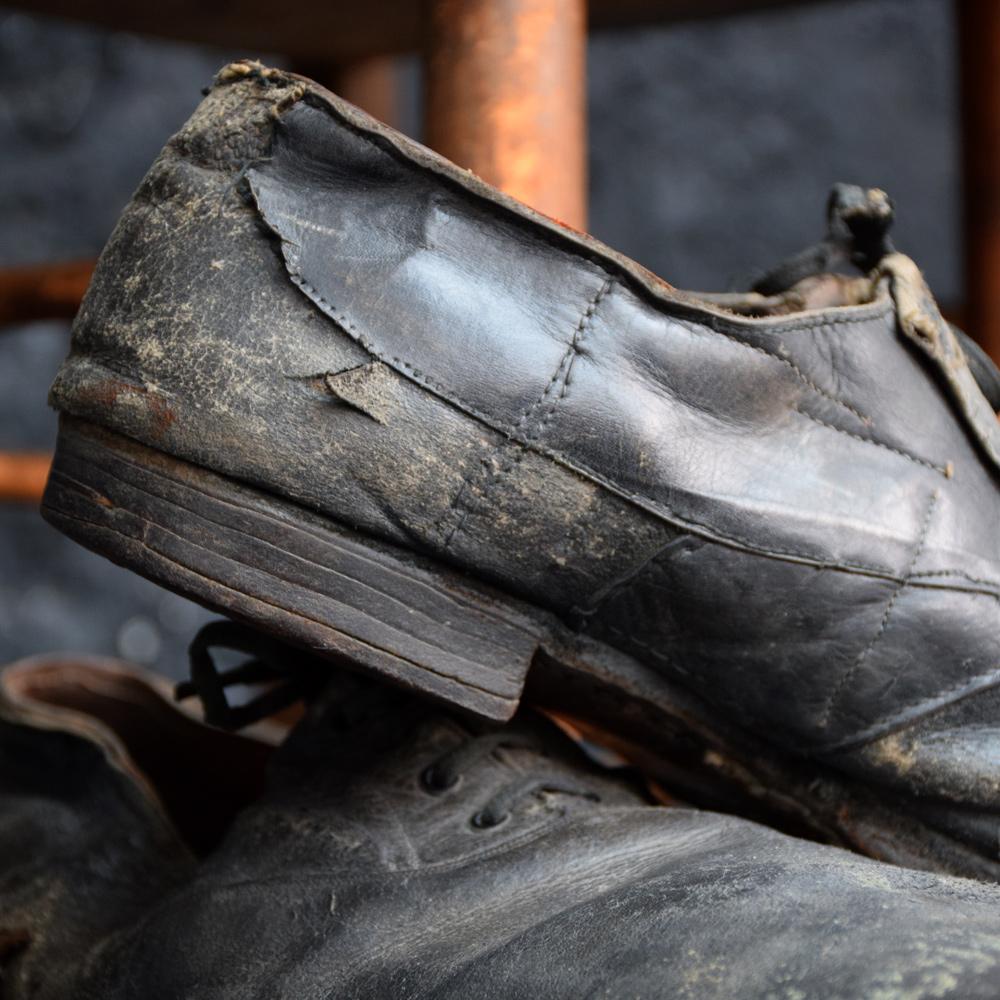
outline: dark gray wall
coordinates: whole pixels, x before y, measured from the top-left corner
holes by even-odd
[[[948,0],[855,0],[659,29],[601,35],[590,44],[592,231],[678,286],[716,288],[819,237],[827,188],[838,179],[879,185],[892,192],[900,208],[899,244],[919,258],[943,300],[958,297],[960,274],[956,226],[957,166],[953,28]],[[91,255],[98,251],[125,201],[167,136],[184,120],[219,64],[245,53],[208,51],[45,21],[0,10],[0,266]],[[43,524],[34,510],[0,506],[0,662],[29,653],[58,649],[120,653],[180,674],[186,641],[207,613],[79,549]],[[52,447],[54,421],[44,402],[48,385],[68,343],[66,324],[48,323],[0,333],[0,448]],[[411,70],[406,77],[415,88],[420,76]]]
[[[951,0],[844,0],[837,2],[617,36],[600,36],[592,43],[590,71],[592,231],[675,284],[689,288],[717,286],[814,241],[821,233],[826,195],[834,181],[847,181],[886,188],[898,203],[898,245],[920,259],[939,298],[952,301],[960,295],[957,219],[959,134],[957,126],[956,43]]]

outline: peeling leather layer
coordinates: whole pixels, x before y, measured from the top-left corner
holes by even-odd
[[[283,114],[269,156],[246,173],[263,218],[279,235],[291,278],[305,294],[373,355],[513,439],[559,460],[674,523],[738,545],[809,561],[829,561],[897,575],[906,552],[899,534],[907,516],[898,508],[890,513],[875,496],[860,511],[856,495],[842,508],[837,494],[824,496],[827,522],[817,523],[818,449],[797,448],[804,437],[820,437],[825,452],[841,452],[858,466],[857,481],[886,477],[886,467],[908,478],[904,462],[943,476],[948,457],[907,453],[905,446],[863,447],[869,419],[801,369],[778,335],[762,343],[717,317],[699,326],[645,303],[604,268],[552,246],[548,238],[465,193],[455,191],[340,123],[329,110],[300,103]],[[828,318],[829,324],[892,324],[887,302],[845,310]],[[754,378],[767,383],[770,392],[749,397],[743,387]],[[711,457],[722,448],[732,456],[723,471]],[[880,564],[869,558],[874,545],[891,556]],[[582,420],[592,427],[583,440],[576,434]],[[711,402],[700,397],[707,381],[712,383]],[[747,516],[755,517],[755,532],[746,531]],[[331,259],[350,263],[349,268],[328,266]],[[750,432],[767,424],[765,438]],[[853,531],[840,531],[847,516]]]

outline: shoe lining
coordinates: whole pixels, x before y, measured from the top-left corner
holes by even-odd
[[[677,292],[695,303],[708,304],[742,316],[758,318],[787,316],[797,313],[840,307],[863,305],[874,301],[877,296],[878,284],[867,277],[851,277],[830,273],[807,277],[780,294],[767,296],[751,292],[722,293],[700,292]]]
[[[95,721],[113,734],[136,770],[150,783],[181,836],[197,854],[204,854],[219,842],[237,812],[258,797],[263,788],[265,767],[274,747],[255,739],[212,729],[184,714],[165,698],[154,678],[147,679],[118,665],[97,667],[92,663],[53,661],[18,670],[8,670],[3,679],[4,689],[17,700],[44,705],[76,714],[83,726],[73,726],[73,719],[66,718],[67,728],[92,728]]]

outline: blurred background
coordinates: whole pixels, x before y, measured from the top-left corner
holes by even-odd
[[[973,129],[960,87],[968,28],[959,38],[961,5],[949,0],[818,0],[810,3],[624,4],[592,25],[586,44],[586,226],[595,235],[682,288],[722,289],[822,236],[826,193],[837,180],[884,187],[897,202],[897,244],[921,263],[938,298],[953,315],[967,314],[963,258],[964,137]],[[209,18],[211,30],[172,21],[169,1],[155,34],[212,39],[212,46],[121,30],[154,23],[156,8],[119,18],[126,4],[92,5],[99,25],[41,15],[35,7],[0,8],[0,300],[9,269],[94,258],[157,150],[188,116],[218,67],[246,55],[306,72],[417,138],[425,138],[453,108],[426,115],[424,60],[409,52],[389,3],[385,31],[395,55],[346,78],[334,59],[320,60],[322,37],[336,38],[336,25],[324,25],[305,53],[290,53],[289,28],[226,45],[225,16]],[[116,654],[179,676],[186,671],[185,644],[209,613],[77,547],[41,521],[30,486],[0,503],[0,662],[42,651],[69,650]],[[47,310],[9,309],[0,328],[0,452],[49,452],[54,444],[55,418],[46,405],[47,388],[69,344],[69,319],[24,318]],[[556,179],[564,194],[583,179],[583,162],[573,179]],[[565,219],[581,225],[585,209],[571,203]],[[71,4],[48,3],[43,9],[78,14]],[[74,296],[72,269],[62,298]],[[438,48],[433,58],[451,60],[448,48]],[[556,143],[564,122],[550,125]],[[68,313],[64,302],[49,312]]]

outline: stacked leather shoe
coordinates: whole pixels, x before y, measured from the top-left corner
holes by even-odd
[[[998,873],[998,491],[1000,378],[990,362],[942,319],[914,263],[891,247],[891,206],[883,193],[840,186],[831,199],[827,240],[762,277],[749,295],[683,294],[599,243],[543,218],[302,78],[243,62],[223,69],[205,101],[152,167],[105,249],[51,397],[63,416],[43,513],[73,538],[150,577],[306,651],[276,655],[273,640],[248,640],[243,680],[293,680],[268,692],[268,710],[301,693],[323,706],[346,666],[441,703],[467,753],[407,727],[425,710],[365,682],[379,707],[363,736],[318,738],[332,709],[314,706],[303,770],[283,766],[176,897],[95,946],[93,990],[151,971],[177,995],[580,995],[768,995],[783,989],[811,995],[975,995],[991,981],[994,888],[875,864],[731,819],[639,804],[619,780],[555,752],[552,776],[522,743],[523,720],[501,729],[523,699],[554,709],[623,750],[687,800],[733,810],[915,868],[995,880]],[[202,641],[192,671],[210,721],[233,720]],[[321,889],[291,871],[340,873]],[[154,955],[148,941],[165,934],[179,943]],[[169,928],[200,926],[190,944]]]
[[[256,791],[264,746],[199,727],[161,699],[141,676],[118,665],[39,662],[8,669],[0,705],[0,847],[0,958],[4,998],[96,998],[519,997],[995,997],[1000,966],[999,887],[897,868],[777,833],[742,819],[647,803],[625,777],[596,767],[552,723],[525,710],[497,730],[382,685],[337,673],[270,762],[267,787]],[[217,847],[220,794],[228,809],[244,799]],[[316,665],[289,650],[287,672],[300,677]],[[169,790],[180,782],[188,789],[180,801]]]

